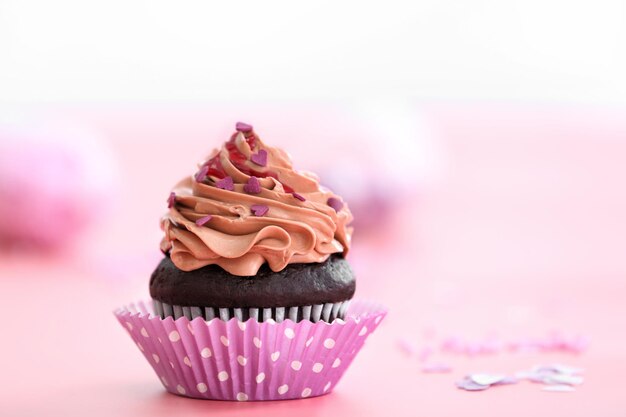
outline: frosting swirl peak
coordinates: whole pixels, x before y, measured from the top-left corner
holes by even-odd
[[[320,185],[318,177],[311,173],[294,170],[289,156],[283,150],[265,145],[248,124],[238,122],[237,130],[221,148],[213,151],[208,159],[201,164],[195,175],[184,179],[175,186],[168,200],[169,212],[162,218],[161,227],[165,235],[161,243],[161,250],[169,255],[178,268],[187,272],[214,263],[233,275],[253,276],[266,261],[273,271],[280,271],[290,263],[304,263],[323,262],[333,253],[341,253],[345,256],[349,250],[352,228],[347,226],[353,219],[350,210],[337,195]]]

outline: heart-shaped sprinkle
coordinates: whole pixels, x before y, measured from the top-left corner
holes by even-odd
[[[202,182],[205,180],[209,170],[209,167],[206,165],[204,165],[196,175],[195,178],[196,182]]]
[[[269,211],[269,207],[265,205],[252,205],[250,208],[254,215],[258,217],[262,217],[263,216]]]
[[[254,154],[251,155],[250,160],[257,165],[264,167],[267,165],[267,160],[268,154],[266,150],[261,149],[258,153]]]
[[[259,194],[261,191],[261,187],[259,181],[257,177],[251,176],[247,182],[244,186],[244,190],[246,193],[253,194]]]
[[[243,133],[247,133],[252,131],[253,130],[253,126],[243,122],[237,122],[236,125],[236,130]]]
[[[468,379],[467,377],[462,380],[456,382],[456,386],[460,389],[462,389],[468,391],[480,391],[488,389],[491,386],[487,385],[481,385],[476,383],[469,378]]]
[[[506,377],[503,375],[495,375],[483,373],[470,374],[469,377],[470,379],[477,384],[482,385],[491,385],[501,381]]]
[[[212,219],[212,218],[211,214],[196,220],[195,222],[197,226],[202,226],[208,222]]]
[[[169,196],[167,201],[168,205],[168,208],[172,208],[174,205],[176,200],[176,196],[174,192],[171,192]]]
[[[304,202],[305,200],[306,202],[306,198],[299,194],[295,192],[292,193],[292,194],[294,198],[298,199],[299,200]]]
[[[232,177],[228,176],[216,182],[216,187],[225,190],[230,191],[234,191],[234,183]]]
[[[328,206],[332,207],[336,212],[338,212],[343,208],[344,204],[340,199],[334,197],[330,197],[327,201]]]

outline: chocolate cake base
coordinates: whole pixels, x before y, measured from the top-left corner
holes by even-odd
[[[175,266],[169,257],[164,258],[153,273],[150,282],[150,295],[155,300],[171,306],[182,306],[221,309],[273,309],[338,303],[351,299],[355,292],[356,284],[354,275],[347,261],[339,255],[334,255],[323,263],[291,264],[279,272],[274,272],[265,264],[254,277],[245,277],[233,275],[218,266],[211,265],[192,271],[182,271]]]

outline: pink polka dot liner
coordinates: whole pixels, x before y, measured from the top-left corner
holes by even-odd
[[[200,317],[190,320],[186,317],[162,319],[154,314],[151,304],[142,302],[123,307],[115,312],[118,321],[128,332],[136,345],[153,368],[166,390],[173,394],[203,399],[238,401],[260,401],[305,398],[323,395],[331,392],[362,347],[365,341],[386,315],[386,309],[381,305],[361,300],[353,300],[344,320],[336,319],[332,323],[303,320],[295,324],[292,320],[259,322],[253,319],[242,322],[234,318],[226,322],[218,318],[208,321]]]

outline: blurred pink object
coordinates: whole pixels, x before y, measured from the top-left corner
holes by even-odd
[[[52,126],[48,127],[18,126],[0,126],[0,249],[7,250],[35,249],[52,250],[66,246],[89,224],[101,216],[110,205],[116,175],[112,156],[102,141],[92,134],[69,127]]]

